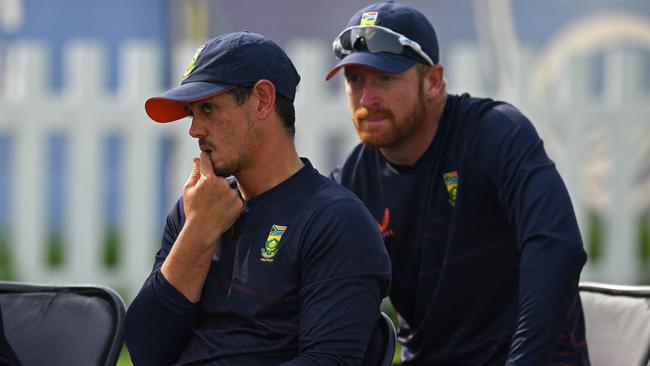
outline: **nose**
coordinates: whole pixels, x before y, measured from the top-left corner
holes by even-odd
[[[371,81],[371,80],[366,79],[361,90],[360,106],[367,107],[378,104],[378,97],[375,89]]]
[[[207,136],[207,132],[205,128],[204,123],[202,123],[201,118],[197,118],[195,117],[191,119],[191,125],[189,131],[190,136],[194,138],[198,138]]]

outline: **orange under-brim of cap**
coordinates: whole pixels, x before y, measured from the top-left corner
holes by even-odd
[[[367,68],[375,69],[372,67],[364,64],[358,63],[352,63],[348,64],[345,64],[339,65],[332,69],[327,75],[325,79],[327,81],[328,81],[338,73],[338,71],[345,67],[354,66],[369,67]]]
[[[175,121],[188,116],[188,112],[185,108],[186,102],[182,102],[159,97],[151,97],[145,103],[145,109],[148,116],[153,120],[157,122],[164,123]]]
[[[401,73],[414,65],[417,61],[408,57],[400,55],[381,52],[376,53],[368,52],[353,52],[341,60],[326,76],[326,80],[330,80],[342,67],[359,66],[368,68],[391,74]]]
[[[152,97],[146,100],[145,105],[145,110],[148,116],[153,120],[160,123],[166,123],[179,120],[188,116],[188,112],[185,108],[187,104],[210,98],[228,91],[233,88],[229,88],[209,95],[194,99],[185,101],[175,100],[162,97]]]

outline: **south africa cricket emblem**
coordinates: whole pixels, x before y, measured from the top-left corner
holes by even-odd
[[[448,202],[453,206],[455,206],[457,196],[458,182],[459,179],[457,171],[452,171],[443,175],[449,198]]]
[[[189,77],[193,70],[194,72],[195,65],[201,52],[202,52],[205,46],[206,45],[201,45],[195,52],[193,56],[193,57],[188,65],[184,74],[183,75],[182,80],[184,80]]]
[[[266,242],[264,246],[261,250],[261,256],[260,260],[263,262],[273,262],[273,259],[279,250],[279,243],[287,227],[287,226],[273,225],[268,235]]]

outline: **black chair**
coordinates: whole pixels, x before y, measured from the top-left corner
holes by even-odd
[[[624,365],[631,366],[645,366],[650,365],[650,286],[624,286],[584,282],[579,285],[581,299],[585,315],[586,335],[591,365],[596,366]]]
[[[376,326],[371,336],[367,350],[362,363],[363,366],[390,366],[394,355],[396,342],[396,331],[393,323],[389,317],[384,313],[382,312],[378,319]]]
[[[112,366],[116,364],[123,344],[123,324],[125,313],[125,304],[121,297],[113,290],[107,287],[91,285],[43,285],[0,281],[0,307],[3,316],[5,336],[11,347],[23,366],[40,365],[93,365]]]

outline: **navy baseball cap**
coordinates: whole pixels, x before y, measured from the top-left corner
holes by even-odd
[[[274,85],[278,94],[293,101],[300,78],[292,62],[283,50],[271,40],[259,34],[247,32],[235,32],[215,37],[197,49],[184,75],[180,86],[167,91],[158,96],[150,98],[145,102],[145,109],[150,118],[161,123],[174,121],[189,116],[184,106],[188,103],[214,96],[227,91],[237,86],[252,87],[258,80],[265,79],[271,81]]]
[[[400,73],[411,67],[417,62],[428,64],[437,64],[439,60],[439,49],[436,34],[432,25],[422,13],[413,7],[397,3],[391,2],[372,4],[358,11],[349,21],[344,31],[334,40],[334,47],[335,55],[342,60],[328,73],[326,80],[330,79],[343,67],[351,65],[358,65],[367,66],[388,73]],[[392,37],[398,39],[400,35],[403,36],[398,45],[399,51],[388,50],[382,50],[380,45],[376,50],[372,50],[373,35],[369,34],[360,42],[356,42],[356,37],[346,48],[345,41],[341,39],[347,34],[346,30],[353,28],[361,28],[367,30],[376,30],[389,29],[374,39]],[[343,48],[344,53],[337,52],[337,48]],[[362,33],[359,38],[364,38]]]

